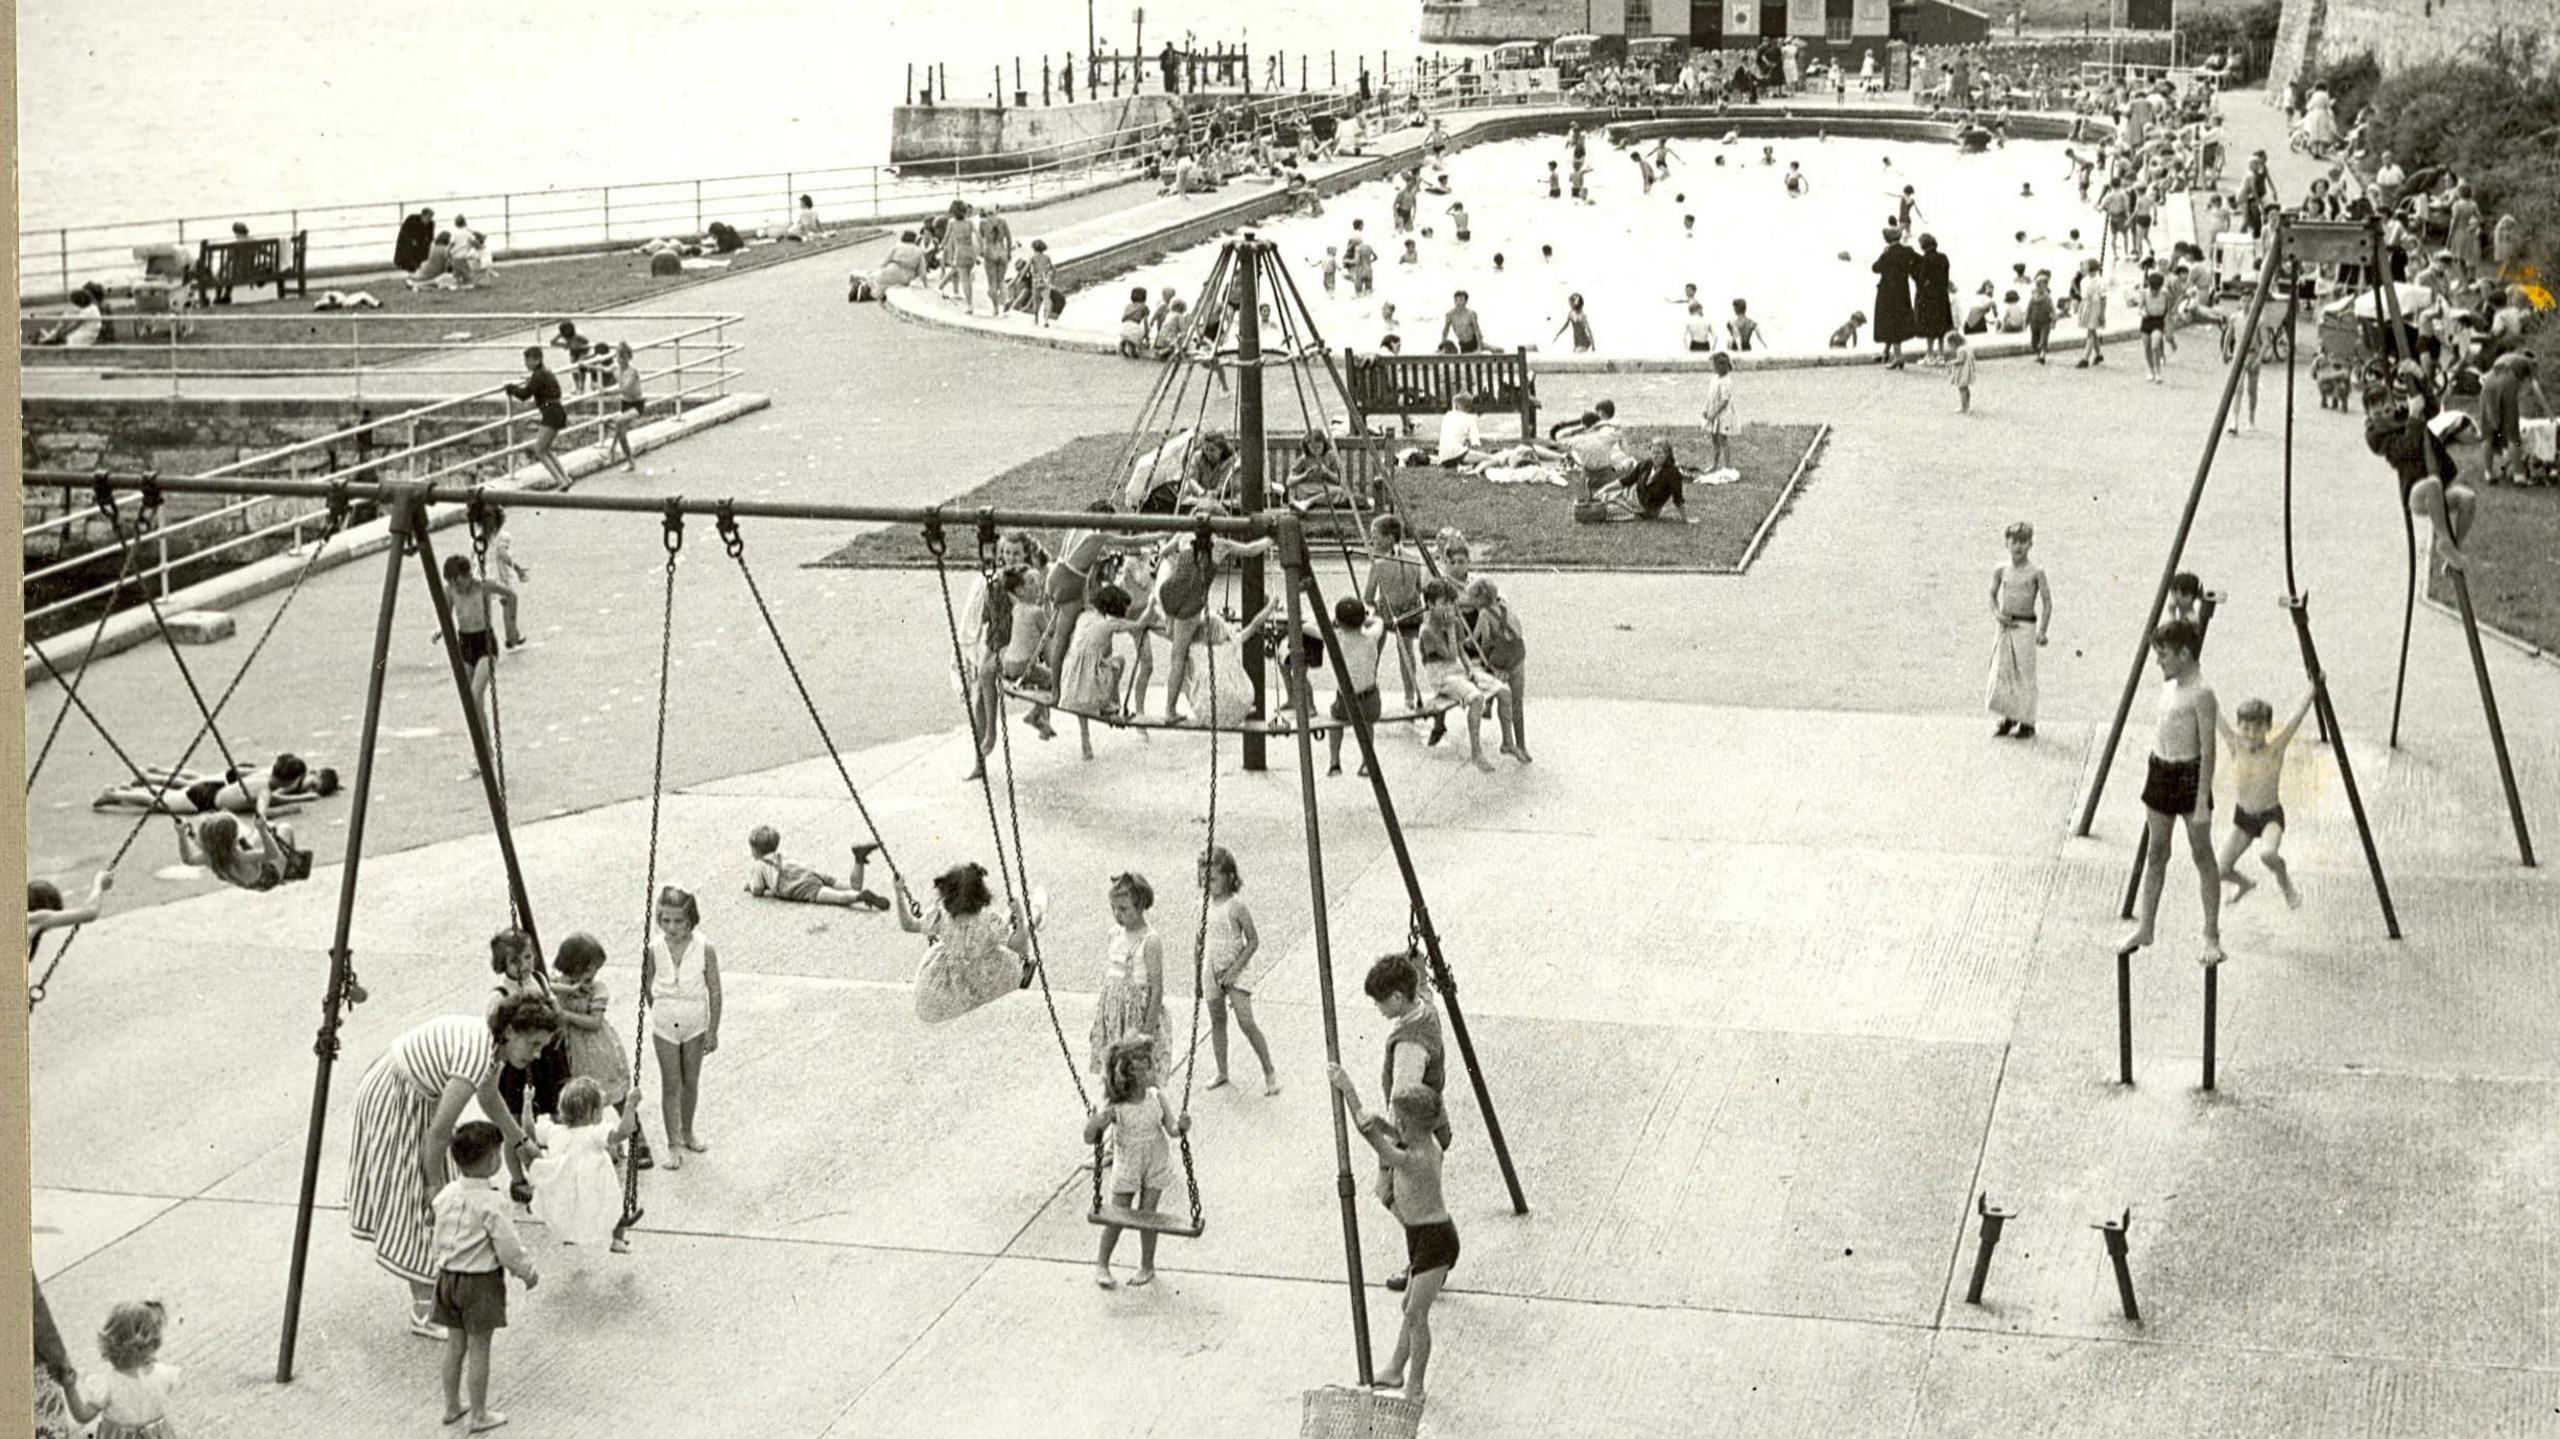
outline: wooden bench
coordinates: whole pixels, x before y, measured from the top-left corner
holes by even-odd
[[[300,231],[288,239],[271,237],[201,242],[194,273],[197,290],[219,302],[228,302],[235,287],[274,284],[279,301],[286,297],[288,283],[296,297],[306,294],[305,259],[308,231]]]
[[[1517,351],[1414,355],[1347,353],[1346,382],[1364,430],[1370,417],[1393,412],[1406,434],[1412,431],[1412,414],[1445,414],[1456,395],[1474,396],[1480,414],[1508,411],[1517,414],[1523,439],[1537,434],[1537,403],[1527,349]]]

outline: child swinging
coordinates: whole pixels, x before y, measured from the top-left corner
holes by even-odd
[[[1030,987],[1037,972],[1030,954],[1030,932],[1037,920],[1042,898],[1035,892],[1030,901],[1031,915],[1014,914],[1000,926],[984,867],[970,862],[944,872],[933,881],[938,902],[931,911],[920,914],[902,879],[895,886],[896,911],[902,930],[928,936],[928,949],[915,977],[916,1016],[926,1024],[946,1023],[1005,994]]]

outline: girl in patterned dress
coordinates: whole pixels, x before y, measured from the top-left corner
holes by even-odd
[[[581,931],[564,938],[554,959],[552,993],[562,1026],[568,1077],[593,1080],[618,1120],[631,1115],[638,1088],[631,1067],[632,1052],[609,1019],[610,996],[599,975],[607,955],[601,942]],[[643,1169],[654,1168],[653,1158],[635,1122],[630,1128],[633,1162]]]
[[[485,1016],[445,1016],[427,1020],[402,1035],[367,1069],[356,1091],[345,1193],[350,1233],[374,1246],[378,1264],[410,1285],[412,1296],[411,1333],[442,1343],[447,1331],[430,1319],[437,1270],[433,1250],[431,1197],[448,1181],[448,1157],[455,1125],[466,1102],[475,1103],[514,1148],[531,1158],[539,1149],[510,1115],[497,1087],[501,1065],[528,1066],[554,1039],[561,1025],[551,1004],[534,994],[500,1000]]]
[[[117,1304],[99,1337],[100,1351],[113,1367],[108,1375],[83,1378],[69,1400],[72,1413],[80,1423],[97,1422],[91,1439],[174,1439],[178,1431],[167,1417],[168,1400],[181,1381],[179,1367],[157,1362],[165,1328],[165,1307],[155,1300]]]
[[[1169,1073],[1171,1058],[1164,1000],[1164,973],[1161,941],[1146,920],[1155,898],[1151,884],[1136,872],[1114,876],[1109,893],[1112,915],[1119,928],[1109,937],[1105,970],[1090,1033],[1091,1069],[1102,1074],[1109,1049],[1121,1039],[1137,1037],[1150,1041],[1155,1074]]]
[[[896,912],[903,930],[928,936],[928,947],[914,982],[917,1017],[927,1024],[944,1023],[1031,983],[1035,973],[1029,929],[1037,923],[1042,900],[1036,891],[1030,899],[1031,918],[1013,915],[1009,923],[995,912],[984,866],[969,862],[942,873],[934,881],[938,904],[929,912],[920,914],[901,877],[895,885]]]

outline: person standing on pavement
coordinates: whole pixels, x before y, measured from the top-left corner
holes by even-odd
[[[1009,272],[1014,246],[1009,224],[991,207],[981,207],[977,216],[977,253],[986,278],[992,306],[1001,314],[1005,278]]]
[[[529,347],[522,353],[528,373],[526,381],[504,387],[511,400],[532,402],[538,411],[538,428],[529,450],[535,460],[542,466],[559,489],[570,488],[570,478],[555,453],[555,445],[569,422],[556,376],[546,368],[544,350],[539,347]]]

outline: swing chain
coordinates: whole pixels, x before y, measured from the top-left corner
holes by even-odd
[[[923,538],[929,554],[939,562],[945,555],[948,547],[939,507],[929,511],[923,527]]]
[[[982,508],[977,514],[976,537],[979,566],[982,576],[993,576],[995,569],[995,555],[999,538],[992,508]]]
[[[482,488],[475,487],[466,507],[467,526],[477,568],[485,573],[487,553],[491,537],[491,510]]]
[[[665,501],[662,525],[662,541],[667,556],[666,565],[672,575],[684,540],[683,501],[680,496]]]
[[[715,529],[727,556],[733,560],[744,560],[744,539],[735,515],[732,501],[724,499],[720,503],[716,513]]]

